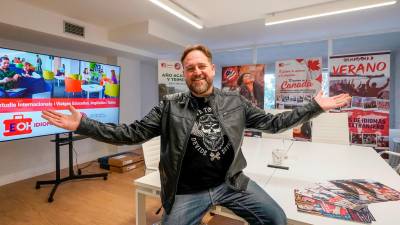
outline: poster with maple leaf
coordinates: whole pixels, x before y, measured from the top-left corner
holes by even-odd
[[[348,112],[349,118],[348,118],[350,142],[353,144],[369,146],[379,149],[388,149],[389,145],[389,120],[390,104],[389,100],[390,88],[390,52],[378,52],[374,53],[354,54],[330,56],[329,95],[332,96],[343,93],[349,93],[352,97],[351,105],[345,108],[333,110],[339,112]]]
[[[322,89],[322,57],[315,57],[313,58],[301,58],[278,61],[276,63],[276,109],[291,109],[295,107],[303,105],[311,101],[314,96]],[[312,136],[311,131],[312,122],[307,122],[293,129],[293,137],[296,139],[310,141]]]

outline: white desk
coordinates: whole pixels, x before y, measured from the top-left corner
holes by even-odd
[[[308,224],[325,225],[325,224],[338,225],[345,224],[350,225],[356,223],[347,221],[302,213],[297,211],[294,199],[294,189],[312,185],[316,182],[325,181],[333,179],[372,179],[380,182],[396,190],[400,190],[400,178],[386,162],[371,148],[356,146],[351,146],[304,142],[293,142],[288,152],[288,157],[287,164],[291,166],[289,170],[274,169],[266,167],[267,163],[271,161],[271,154],[272,150],[278,147],[282,147],[282,141],[278,139],[254,138],[245,138],[243,144],[243,152],[248,163],[247,167],[243,172],[260,185],[283,208],[288,218],[289,224]],[[136,187],[136,225],[146,225],[145,208],[145,202],[144,200],[146,195],[159,196],[160,186],[159,174],[156,172],[135,180]],[[400,201],[395,202],[375,203],[368,206],[373,215],[377,221],[372,223],[374,225],[386,225],[397,224],[400,220]],[[286,141],[285,148],[289,146],[291,141]]]
[[[400,189],[400,178],[388,164],[371,148],[356,146],[350,146],[318,143],[302,142],[295,142],[288,153],[288,161],[291,166],[289,170],[277,170],[264,188],[269,195],[278,202],[285,212],[289,220],[289,224],[308,224],[325,225],[329,224],[342,225],[346,224],[350,225],[356,223],[347,221],[298,212],[295,204],[294,195],[294,189],[308,186],[312,186],[317,182],[324,182],[335,179],[373,179],[399,191]],[[377,221],[373,222],[372,225],[388,225],[400,223],[400,201],[395,202],[375,203],[367,205]]]
[[[145,197],[148,196],[159,197],[160,195],[161,185],[160,180],[160,176],[158,171],[157,171],[146,175],[140,178],[135,180],[134,182],[136,186],[136,190],[135,194],[136,200],[135,202],[136,206],[136,225],[146,225],[146,216]]]
[[[265,186],[273,174],[275,169],[266,166],[272,161],[272,151],[277,148],[283,148],[288,149],[292,141],[288,140],[283,144],[281,139],[271,139],[261,138],[245,137],[243,141],[242,147],[242,151],[247,162],[246,168],[244,169],[244,173],[248,176],[259,185],[263,188]]]
[[[102,94],[103,86],[96,84],[89,84],[87,85],[81,85],[82,89],[83,90],[87,92],[87,98],[91,97],[90,96],[90,93],[93,92],[98,92],[99,94],[99,98],[102,98]]]

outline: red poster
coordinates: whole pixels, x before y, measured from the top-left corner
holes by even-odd
[[[251,64],[247,65],[222,67],[222,90],[237,91],[247,99],[254,105],[262,109],[264,108],[264,75],[265,65],[261,64]],[[261,136],[260,132],[249,131],[244,134],[247,136]]]
[[[251,102],[256,106],[263,109],[264,103],[264,73],[265,65],[261,64],[253,64],[249,65],[234,66],[222,67],[222,90],[238,91]]]
[[[349,121],[350,139],[351,143],[356,144],[370,146],[380,149],[384,149],[388,148],[389,142],[389,114],[390,106],[389,102],[390,52],[382,52],[378,53],[358,54],[349,55],[335,56],[330,57],[330,71],[329,92],[330,96],[336,95],[342,93],[349,93],[352,97],[351,106],[337,110],[349,112]]]

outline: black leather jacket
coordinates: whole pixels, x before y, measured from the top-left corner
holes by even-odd
[[[169,213],[174,202],[182,163],[190,133],[193,126],[196,113],[196,107],[189,92],[165,96],[162,102],[151,110],[143,119],[128,125],[105,124],[83,117],[76,133],[87,135],[99,141],[115,144],[139,144],[161,134],[161,149],[159,166],[161,181],[161,198],[164,209]],[[236,92],[227,92],[214,88],[213,94],[209,97],[210,105],[219,121],[222,128],[232,144],[234,151],[234,159],[227,172],[225,182],[235,190],[246,190],[249,179],[242,171],[246,166],[246,161],[241,150],[244,128],[271,133],[277,133],[302,123],[324,112],[314,100],[305,106],[297,108],[292,111],[274,115],[265,113],[265,111],[255,107],[248,101]]]

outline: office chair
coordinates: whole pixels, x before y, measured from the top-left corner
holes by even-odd
[[[119,93],[119,84],[114,84],[106,82],[105,83],[105,90],[104,92],[106,96],[113,97],[118,97]]]
[[[350,145],[349,136],[348,117],[348,113],[344,112],[345,113],[323,113],[318,116],[311,121],[313,122],[312,129],[312,142],[328,143],[337,144]]]
[[[82,90],[81,81],[79,80],[77,80],[67,77],[65,79],[65,92],[69,98],[69,93],[72,93],[74,97],[75,93],[77,93],[82,94]]]
[[[150,172],[158,171],[158,166],[160,159],[160,136],[158,136],[142,144],[143,154],[145,165],[145,169],[146,169],[145,173],[147,174]]]
[[[43,73],[43,78],[46,80],[54,80],[54,72],[46,70],[44,70]]]
[[[400,153],[396,152],[394,152],[386,150],[387,151],[382,151],[378,153],[382,156],[384,154],[388,154],[389,156],[390,158],[390,156],[395,157],[399,159],[400,159]],[[400,176],[400,163],[394,167],[394,169]]]
[[[389,129],[389,149],[390,151],[400,153],[400,129]],[[400,164],[400,157],[397,157],[393,155],[389,155],[389,159],[388,162],[393,168]]]

